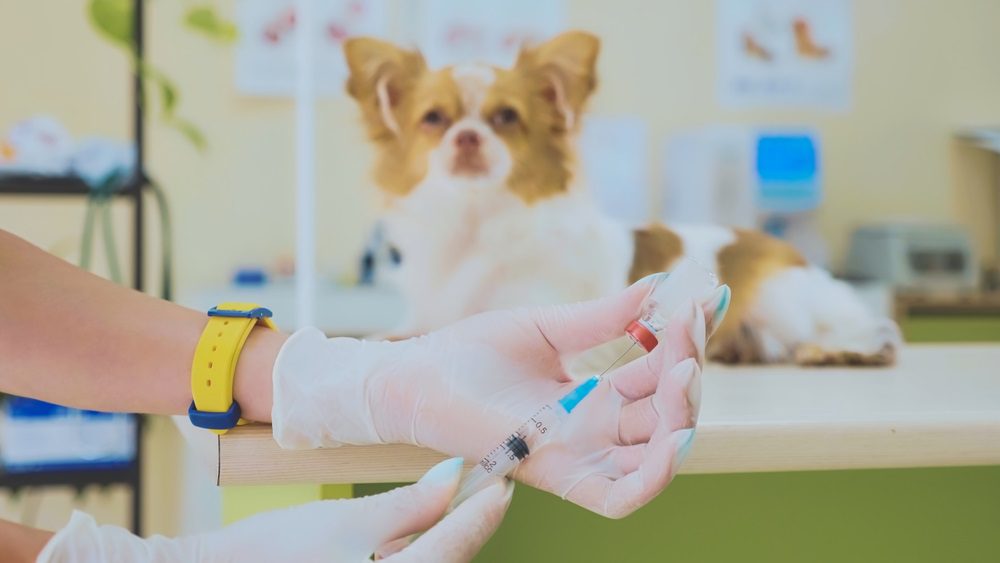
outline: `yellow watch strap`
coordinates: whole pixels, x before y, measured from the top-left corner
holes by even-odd
[[[277,329],[270,318],[270,312],[253,303],[227,302],[217,306],[209,312],[209,318],[196,347],[191,372],[191,389],[194,409],[200,413],[226,413],[233,405],[234,379],[236,367],[243,347],[253,328],[259,323],[271,329]],[[224,434],[228,429],[209,428],[216,434]],[[264,310],[267,316],[249,316]],[[240,418],[239,425],[247,422]]]

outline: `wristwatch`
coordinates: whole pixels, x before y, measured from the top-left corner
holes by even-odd
[[[243,347],[250,333],[257,324],[276,330],[270,310],[253,303],[228,302],[217,305],[208,311],[208,321],[196,347],[191,372],[191,389],[193,400],[188,411],[189,418],[195,426],[208,429],[220,435],[239,424],[243,424],[240,407],[233,397],[235,370]]]

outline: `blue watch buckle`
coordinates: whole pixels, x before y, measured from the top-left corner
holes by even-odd
[[[224,412],[209,412],[197,410],[194,400],[189,406],[188,413],[189,418],[193,425],[202,428],[216,430],[227,430],[236,426],[241,417],[241,408],[234,399],[228,410]]]
[[[222,309],[218,309],[218,307],[213,307],[206,313],[211,317],[249,318],[259,319],[262,318],[271,318],[273,315],[272,311],[264,307],[259,307],[246,311]]]

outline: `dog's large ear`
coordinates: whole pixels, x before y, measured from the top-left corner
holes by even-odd
[[[349,39],[344,45],[345,56],[350,73],[346,87],[349,94],[358,101],[372,137],[378,138],[399,133],[397,110],[405,92],[411,90],[414,83],[426,69],[425,61],[419,52],[406,50],[387,42],[372,38],[361,37]]]
[[[551,102],[562,116],[566,131],[572,130],[575,126],[587,100],[596,87],[596,62],[600,47],[600,40],[592,34],[580,31],[571,31],[562,34],[536,47],[521,49],[515,68],[528,71],[539,76],[542,82],[541,93],[547,100]]]

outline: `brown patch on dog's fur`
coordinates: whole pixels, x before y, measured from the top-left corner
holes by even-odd
[[[724,324],[736,326],[724,340],[716,340],[716,336],[710,341],[706,355],[714,361],[731,364],[756,364],[764,361],[760,344],[751,327],[745,322],[737,323],[730,320],[727,314]]]
[[[728,284],[732,291],[732,299],[725,319],[712,338],[707,353],[711,359],[726,363],[757,363],[764,360],[756,337],[744,320],[762,281],[786,268],[806,265],[805,259],[788,243],[759,232],[737,229],[735,241],[719,250],[717,257],[719,282]],[[683,241],[676,233],[661,225],[653,225],[634,232],[635,250],[629,277],[631,283],[650,274],[669,270],[673,263],[684,254]]]
[[[437,146],[444,132],[421,128],[421,120],[426,110],[438,107],[447,115],[453,116],[460,113],[460,96],[449,71],[430,72],[420,52],[402,49],[390,43],[370,38],[356,38],[346,41],[344,48],[350,74],[346,87],[349,94],[358,102],[369,138],[376,147],[375,181],[380,188],[391,196],[406,196],[426,175],[429,152]],[[378,94],[378,84],[384,81],[390,107],[386,109],[395,120],[400,132],[395,133],[385,121]]]
[[[517,129],[493,128],[510,149],[514,165],[507,182],[508,188],[528,204],[553,195],[564,193],[570,186],[574,164],[574,148],[569,134],[577,130],[588,99],[596,88],[596,61],[601,46],[598,38],[585,32],[566,32],[534,48],[522,49],[513,68],[509,70],[495,69],[497,78],[484,106],[484,114],[488,116],[505,105],[514,108],[521,116]]]
[[[707,355],[712,360],[724,363],[759,363],[765,361],[758,338],[746,318],[762,283],[772,276],[788,268],[806,266],[807,262],[795,248],[788,243],[760,232],[735,229],[736,240],[717,252],[719,282],[728,284],[732,291],[732,298],[723,324],[718,327],[708,346]],[[682,238],[661,224],[634,231],[635,250],[629,278],[633,282],[652,273],[669,270],[672,265],[684,252]],[[794,351],[794,362],[806,366],[886,366],[895,362],[895,347],[888,345],[872,355],[846,351],[829,351],[813,344],[801,344]]]
[[[677,234],[661,225],[653,225],[634,231],[634,256],[629,275],[630,284],[648,275],[668,270],[675,260],[683,255],[683,242]]]
[[[735,229],[736,241],[720,249],[717,255],[720,282],[728,284],[732,291],[732,299],[725,319],[714,335],[708,350],[709,358],[726,362],[758,362],[763,359],[757,342],[752,332],[744,326],[748,312],[754,301],[761,284],[770,277],[788,268],[806,266],[807,262],[793,246],[786,242],[757,231]]]

